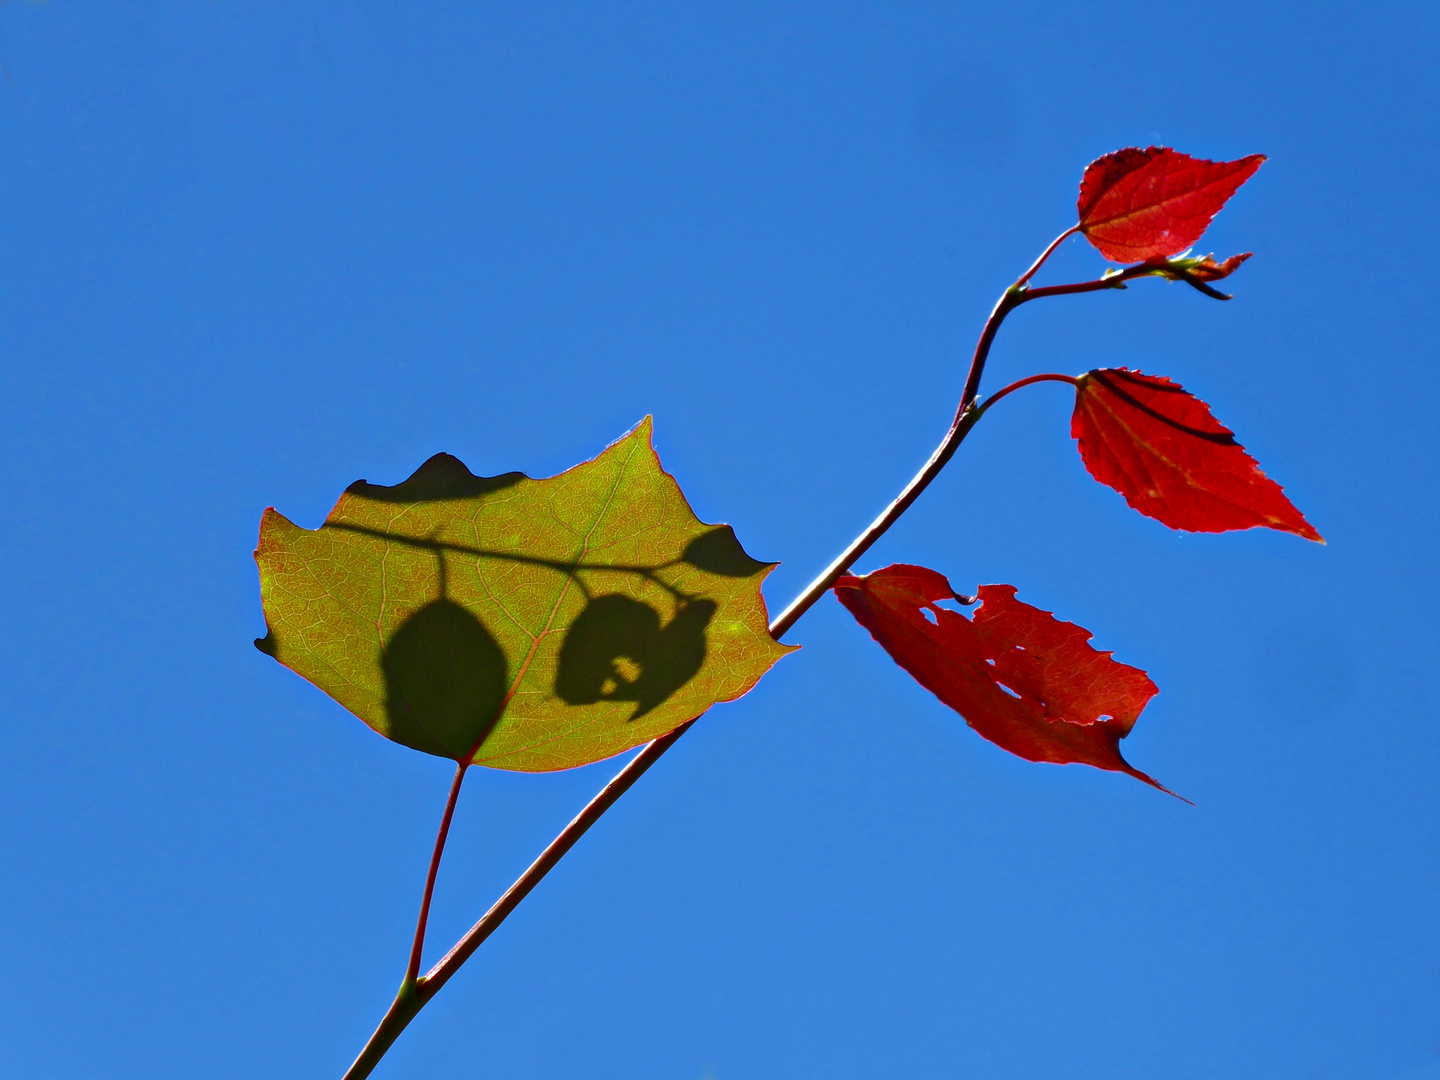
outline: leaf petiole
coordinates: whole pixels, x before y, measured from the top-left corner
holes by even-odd
[[[1019,288],[1024,286],[1038,271],[1064,240],[1081,231],[1078,224],[1063,232],[1053,240],[1023,275],[1017,280],[1012,288]]]
[[[1000,400],[1012,393],[1022,388],[1039,382],[1050,381],[1064,382],[1074,386],[1078,385],[1077,377],[1055,373],[1046,373],[1029,376],[1012,383],[993,394],[977,407],[977,412],[982,415],[992,406]]]
[[[422,956],[429,911],[440,863],[462,783],[469,766],[467,762],[459,762],[455,773],[437,834],[428,871],[411,952],[403,985],[413,985],[418,977]]]

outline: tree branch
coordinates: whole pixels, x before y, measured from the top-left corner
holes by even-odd
[[[395,1001],[342,1080],[364,1080],[410,1021],[591,827],[696,721],[692,720],[645,745],[577,815],[495,903],[425,976],[416,978],[425,923],[439,859],[464,770],[463,765],[455,778],[435,849],[407,977]],[[1022,385],[1047,379],[1074,380],[1067,376],[1040,375],[1010,385],[977,409],[975,404],[988,355],[1001,325],[1011,310],[1034,299],[1125,287],[1126,280],[1164,273],[1164,268],[1143,263],[1089,282],[1034,288],[1027,283],[1064,239],[1076,232],[1072,228],[1055,239],[1025,273],[1002,294],[988,318],[977,343],[954,420],[931,456],[896,498],[769,624],[772,637],[780,638],[887,532],[943,469],[988,406]]]

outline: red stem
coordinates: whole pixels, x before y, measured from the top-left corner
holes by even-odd
[[[1115,288],[1123,288],[1125,282],[1140,275],[1141,267],[1132,267],[1118,273],[1105,277],[1085,282],[1026,289],[1021,302],[1053,296],[1070,295]]]
[[[1077,377],[1062,374],[1049,373],[1030,376],[1016,381],[1003,388],[986,399],[979,410],[982,414],[997,402],[1015,391],[1032,384],[1045,381],[1055,381],[1067,383],[1073,386],[1078,385]]]
[[[450,788],[449,795],[437,834],[428,872],[404,984],[415,984],[419,974],[430,907],[439,867],[462,783],[469,764],[461,761],[458,766]]]
[[[1081,229],[1078,224],[1068,229],[1055,238],[1030,267],[1016,282],[1015,286],[1023,286],[1033,277],[1064,240],[1077,233]]]
[[[1141,263],[1113,272],[1092,281],[1036,288],[1024,288],[1019,303],[1046,297],[1078,294],[1106,289],[1123,288],[1128,281],[1147,276],[1164,276],[1176,280],[1182,280],[1215,299],[1228,300],[1232,297],[1213,288],[1190,272],[1163,264]]]
[[[517,880],[429,972],[420,983],[420,995],[422,1003],[434,994],[477,949],[606,810],[626,792],[696,721],[691,720],[669,733],[648,743],[582,810],[548,846]]]

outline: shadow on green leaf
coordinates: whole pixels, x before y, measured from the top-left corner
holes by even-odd
[[[509,684],[508,666],[502,650],[477,617],[453,601],[443,598],[426,603],[400,626],[387,643],[380,658],[385,683],[389,738],[411,748],[461,761],[482,741],[498,718]]]
[[[512,472],[493,477],[481,477],[474,474],[458,458],[446,453],[438,453],[425,461],[409,478],[398,484],[390,486],[372,484],[364,480],[356,481],[345,490],[348,494],[379,502],[412,504],[426,502],[472,498],[513,486],[526,477],[522,472]]]
[[[713,601],[698,598],[681,604],[674,618],[662,627],[656,609],[618,593],[593,598],[569,629],[561,647],[555,685],[555,693],[569,705],[585,705],[603,701],[634,701],[637,707],[629,718],[630,722],[652,710],[702,670],[706,654],[705,630],[718,607]]]
[[[742,578],[751,577],[771,564],[759,562],[746,553],[730,525],[721,525],[710,530],[692,540],[681,554],[680,560],[703,571],[727,577]]]

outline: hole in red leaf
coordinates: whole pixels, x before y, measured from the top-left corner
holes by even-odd
[[[1029,761],[1082,764],[1122,772],[1159,787],[1154,780],[1130,766],[1119,753],[1119,743],[1158,689],[1145,673],[1089,646],[1090,631],[1017,600],[1012,585],[980,586],[982,607],[971,617],[938,618],[941,610],[932,598],[954,595],[945,576],[926,568],[901,563],[859,578],[850,578],[836,591],[840,601],[903,668],[963,717],[980,736]],[[928,607],[938,620],[934,630],[919,623],[914,613]]]

